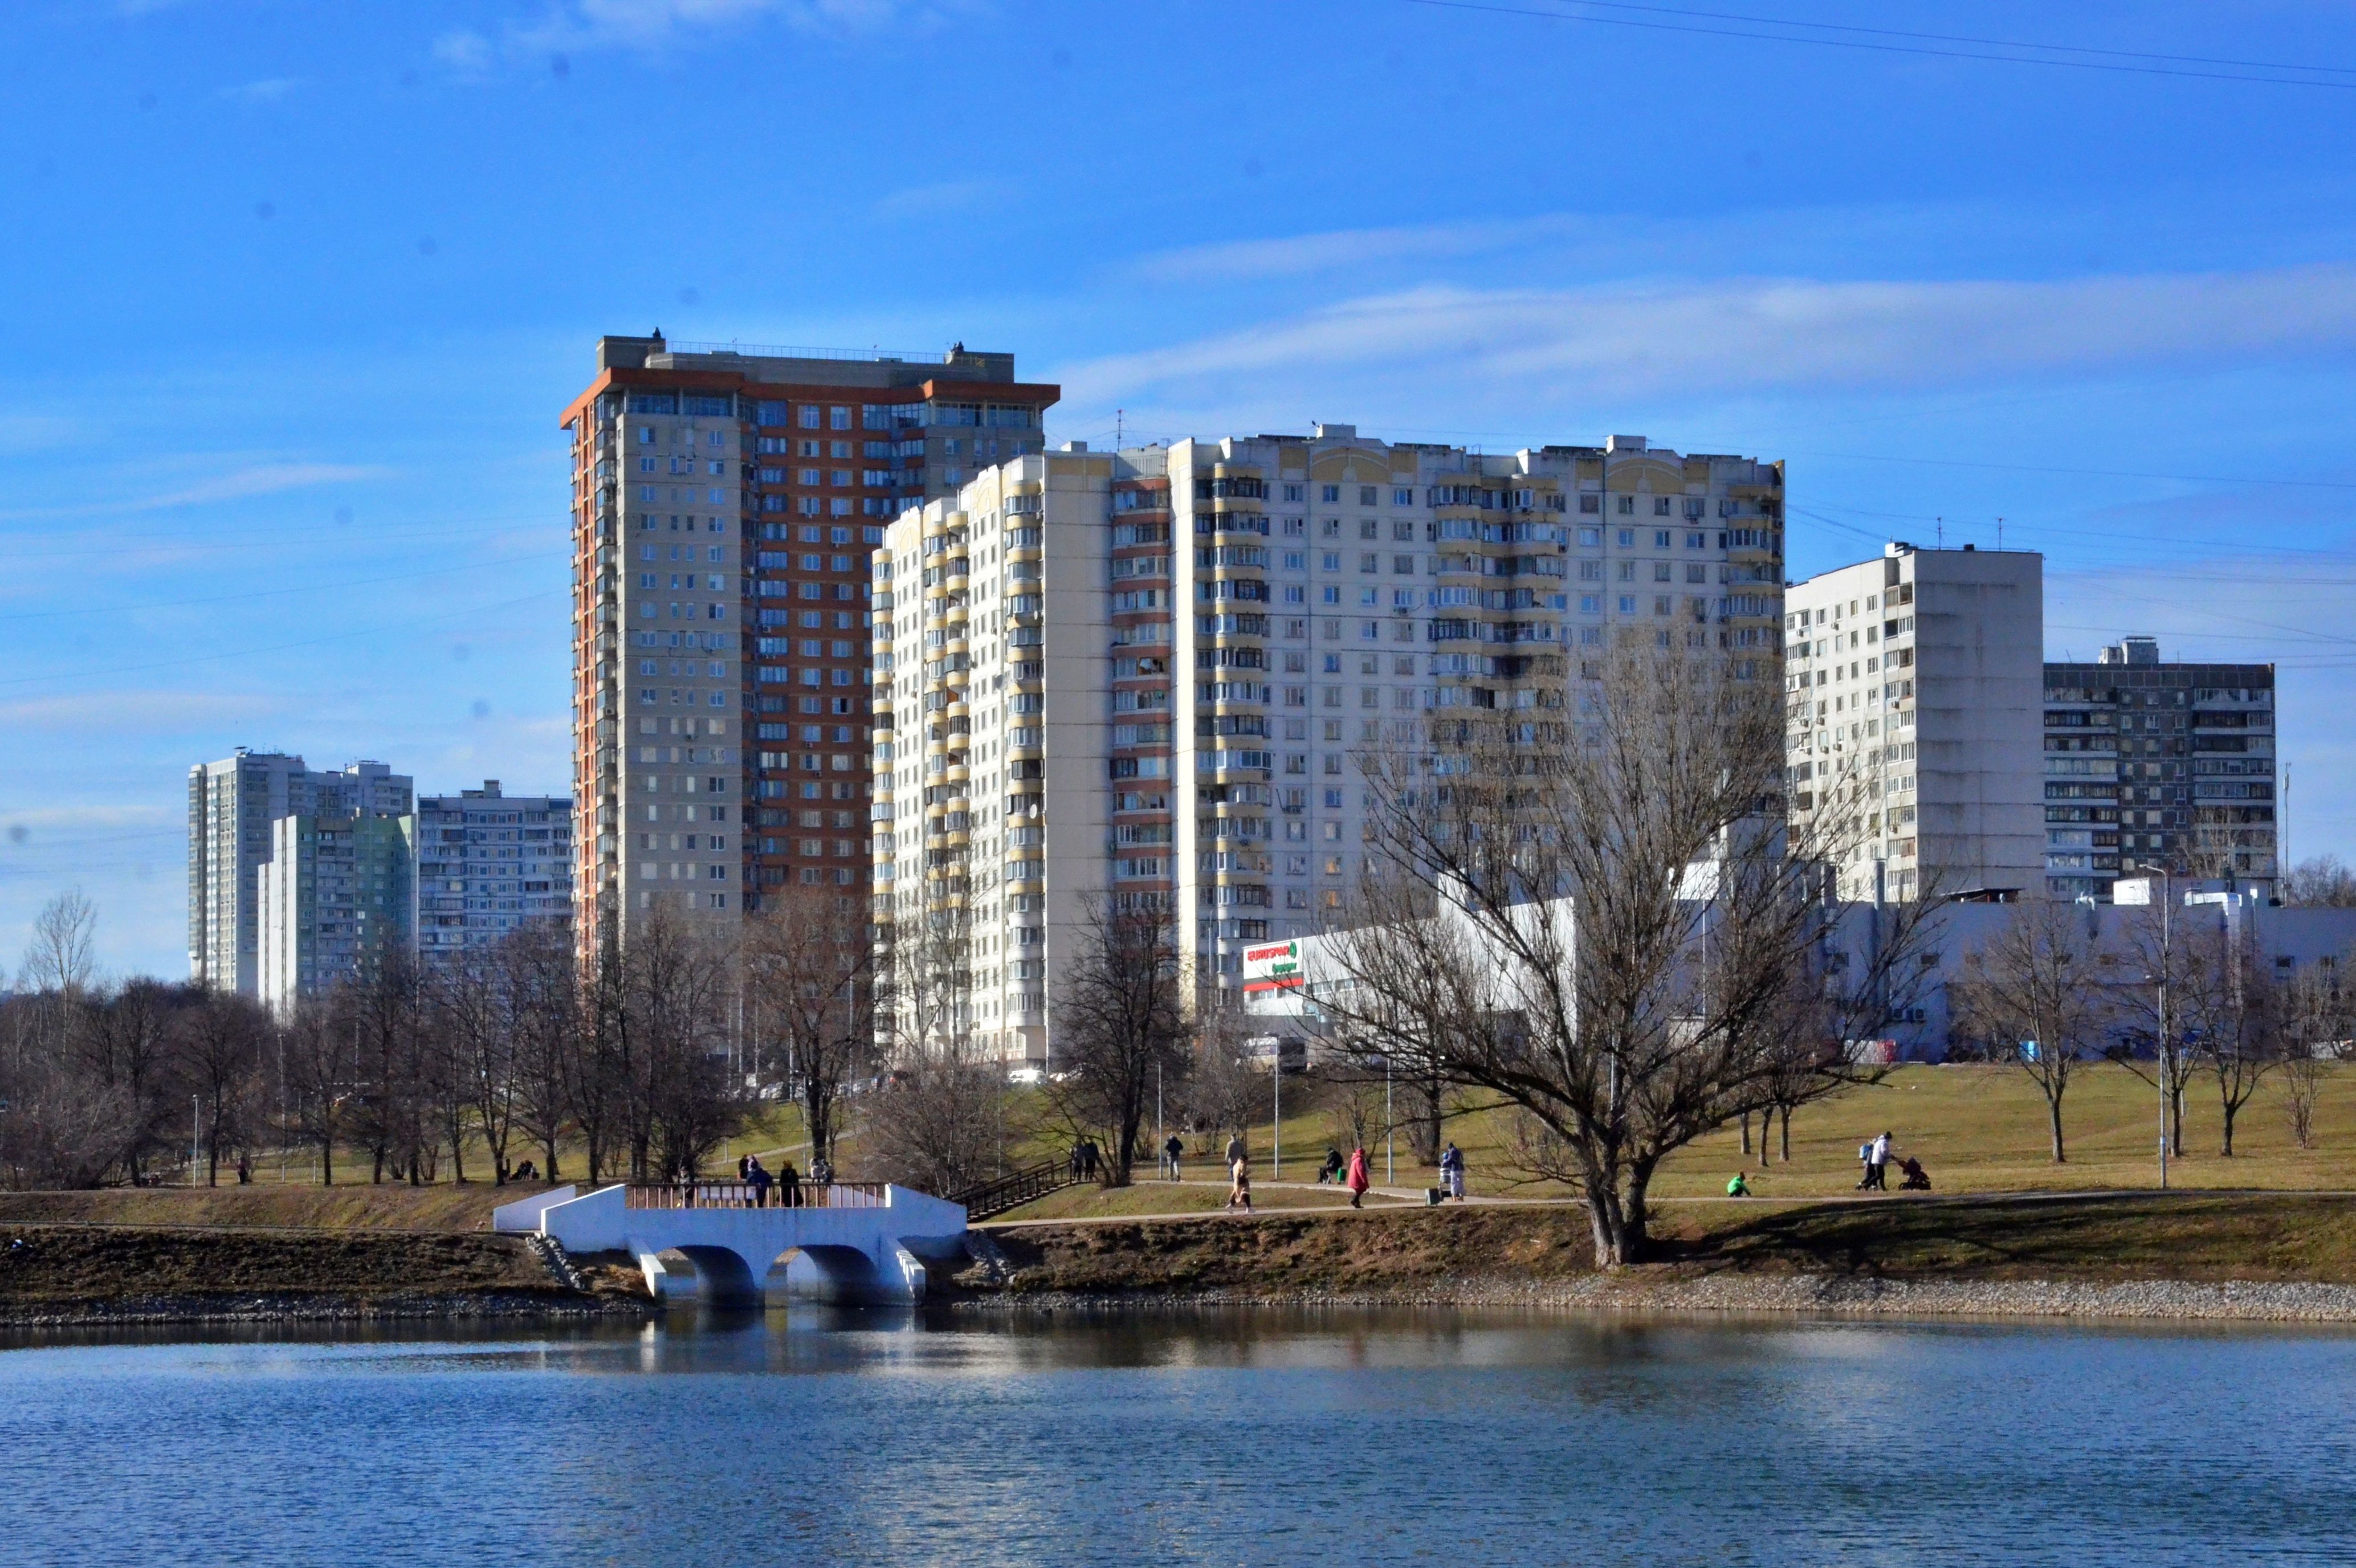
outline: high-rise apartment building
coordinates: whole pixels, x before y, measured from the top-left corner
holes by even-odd
[[[2045,873],[2039,730],[2042,677],[2041,557],[2032,552],[1928,549],[1897,542],[1880,557],[1795,582],[1785,594],[1786,770],[1794,820],[1824,827],[1847,854],[1839,873],[1845,898],[1911,898],[1922,894],[2010,898],[2040,890]]]
[[[189,963],[192,980],[252,996],[260,990],[261,871],[273,858],[273,824],[291,816],[400,816],[412,810],[412,781],[375,762],[359,762],[341,770],[315,772],[298,756],[239,749],[231,757],[191,768],[188,785],[189,898]]]
[[[283,816],[272,824],[273,856],[259,870],[260,897],[257,995],[282,1018],[301,999],[375,973],[390,958],[411,954],[414,937],[416,820],[414,815],[305,815]]]
[[[505,796],[498,780],[487,780],[480,789],[465,790],[455,795],[423,796],[417,802],[417,945],[420,959],[430,967],[488,946],[526,923],[556,922],[569,926],[572,916],[572,800],[564,796]]]
[[[1247,945],[1315,932],[1338,914],[1361,866],[1368,789],[1353,753],[1419,744],[1428,720],[1454,709],[1527,711],[1533,744],[1559,734],[1576,682],[1599,677],[1609,636],[1632,630],[1734,653],[1740,672],[1772,681],[1781,669],[1783,479],[1780,464],[1654,450],[1639,437],[1499,454],[1373,440],[1327,424],[1308,437],[1267,435],[1098,454],[1071,449],[1008,463],[893,524],[877,560],[877,912],[900,939],[926,921],[966,934],[971,1028],[983,1046],[1010,1059],[1047,1060],[1048,966],[1071,955],[1089,897],[1166,901],[1203,983],[1237,990]]]
[[[2163,663],[2152,637],[2129,637],[2103,650],[2095,663],[2057,662],[2043,665],[2043,748],[2046,887],[2052,897],[2108,899],[2117,876],[2161,872],[2270,884],[2276,872],[2275,667],[2265,664]]]
[[[869,556],[889,519],[925,498],[953,494],[980,469],[1041,448],[1041,421],[1057,389],[1015,381],[1012,356],[956,349],[938,357],[671,345],[659,336],[601,338],[596,377],[563,413],[573,453],[575,936],[585,947],[600,940],[601,909],[646,910],[659,897],[723,918],[756,901],[761,888],[814,877],[865,895],[869,824]]]

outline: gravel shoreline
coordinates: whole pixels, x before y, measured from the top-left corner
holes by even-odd
[[[1878,1317],[1975,1317],[2356,1323],[2356,1286],[2307,1282],[2160,1280],[2121,1282],[1920,1280],[1792,1275],[1651,1279],[1599,1276],[1534,1284],[1495,1280],[1436,1281],[1427,1287],[1394,1291],[1265,1293],[1234,1289],[1180,1292],[1007,1292],[963,1296],[953,1304],[960,1311],[1130,1311],[1214,1306],[1518,1307],[1607,1314],[1669,1313]]]
[[[657,1309],[649,1303],[612,1296],[564,1297],[532,1292],[480,1292],[450,1294],[402,1293],[374,1295],[236,1293],[135,1296],[107,1300],[11,1303],[0,1307],[0,1329],[25,1328],[148,1326],[223,1323],[370,1322],[433,1320],[538,1319],[579,1320],[615,1317],[646,1317]]]

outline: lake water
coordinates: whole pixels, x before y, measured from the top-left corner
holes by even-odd
[[[0,1535],[9,1563],[680,1563],[709,1568],[873,1563],[2177,1563],[2356,1562],[2356,1336],[2337,1333],[1779,1322],[1730,1324],[1438,1313],[1217,1313],[942,1323],[795,1312],[733,1318],[679,1317],[665,1326],[433,1341],[382,1338],[23,1339],[0,1353]]]

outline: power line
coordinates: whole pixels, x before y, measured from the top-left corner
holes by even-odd
[[[1487,3],[1483,0],[1406,0],[1427,7],[1525,16],[1557,21],[1915,56],[2049,67],[2081,70],[2345,90],[2356,88],[2356,81],[2321,80],[2312,76],[2272,76],[2111,62],[2105,60],[2050,59],[2029,54],[2003,54],[1850,38],[1815,37],[1681,23],[1579,14]],[[1709,17],[1711,13],[1673,11],[1666,8],[1625,6],[1629,9],[1652,9],[1663,15]],[[2344,68],[2281,66],[2267,69],[2340,72]],[[2000,47],[2020,49],[2065,49],[2071,47],[2015,44]],[[1759,24],[1790,28],[1814,25],[1761,19]],[[1894,35],[1928,37],[1932,35]]]

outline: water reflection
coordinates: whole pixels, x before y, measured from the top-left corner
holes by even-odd
[[[11,1523],[16,1560],[225,1561],[374,1563],[476,1555],[507,1563],[1022,1562],[1119,1556],[1161,1563],[1425,1561],[2187,1563],[2340,1560],[2356,1507],[2356,1338],[2331,1332],[1598,1319],[1542,1315],[1318,1309],[950,1316],[796,1307],[765,1311],[678,1310],[655,1322],[466,1330],[394,1326],[18,1335],[0,1360],[0,1460],[35,1507]]]

